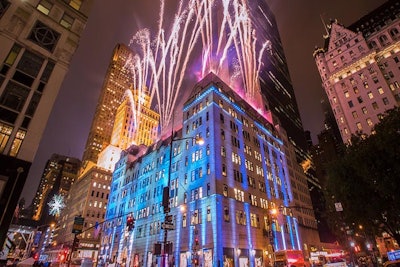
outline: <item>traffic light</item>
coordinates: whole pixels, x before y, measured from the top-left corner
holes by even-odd
[[[195,246],[198,246],[199,244],[199,238],[197,237],[195,237]]]
[[[130,214],[127,218],[126,227],[127,225],[128,231],[130,231],[134,229],[134,227],[135,221],[132,215],[131,217]]]

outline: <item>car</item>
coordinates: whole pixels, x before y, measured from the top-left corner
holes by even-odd
[[[70,267],[93,267],[93,260],[90,258],[78,258],[71,260],[71,262]]]
[[[383,264],[383,267],[400,267],[400,259],[396,260],[390,261],[388,261]]]

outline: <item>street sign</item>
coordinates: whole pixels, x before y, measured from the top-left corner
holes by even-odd
[[[74,225],[73,223],[72,233],[77,234],[78,234],[82,233],[84,222],[84,218],[80,216],[76,216],[74,219]]]
[[[341,202],[338,202],[334,204],[335,206],[336,211],[338,212],[343,211],[343,208]]]
[[[167,230],[174,230],[175,228],[176,227],[172,224],[170,224],[162,223],[161,228]]]

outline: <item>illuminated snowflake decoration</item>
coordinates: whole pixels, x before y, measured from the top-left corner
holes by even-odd
[[[62,209],[65,208],[64,197],[61,195],[56,195],[58,194],[54,195],[52,199],[48,204],[49,208],[50,206],[49,214],[55,216],[59,216]]]

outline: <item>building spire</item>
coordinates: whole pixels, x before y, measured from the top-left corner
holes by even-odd
[[[329,37],[329,32],[326,24],[323,17],[323,14],[320,14],[320,18],[326,32],[326,35],[323,37],[325,38]]]

